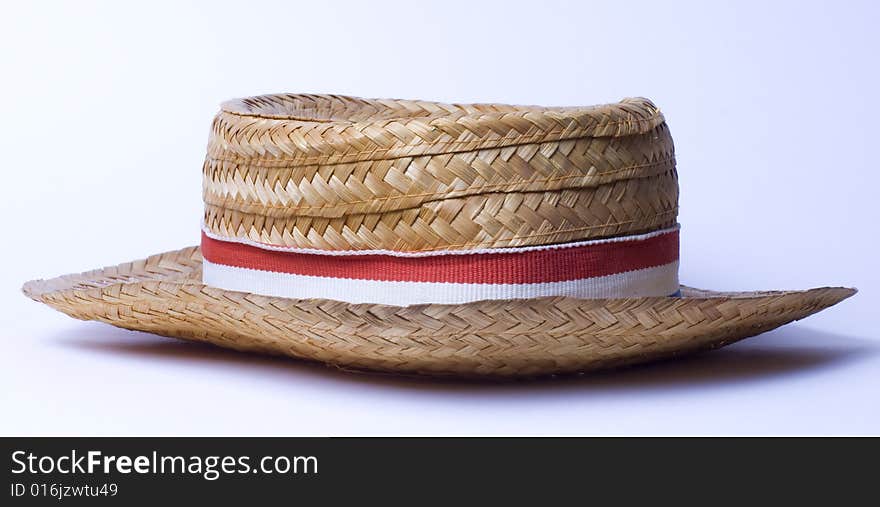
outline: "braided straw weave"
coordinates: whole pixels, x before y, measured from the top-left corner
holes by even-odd
[[[828,288],[786,292],[720,293],[683,288],[683,298],[642,298],[603,300],[587,300],[562,297],[509,301],[484,301],[459,305],[422,305],[406,307],[366,304],[350,304],[326,300],[291,300],[214,289],[201,284],[201,254],[196,246],[96,271],[27,283],[22,290],[30,297],[78,319],[103,321],[115,326],[210,343],[234,349],[292,356],[325,362],[345,368],[439,375],[512,377],[579,372],[629,364],[725,345],[815,313],[853,295],[854,289]]]
[[[214,120],[203,170],[204,225],[209,231],[228,238],[310,249],[426,251],[532,246],[643,233],[667,228],[677,224],[678,187],[672,139],[661,112],[647,99],[628,99],[616,104],[595,107],[553,108],[491,104],[462,105],[315,95],[269,95],[226,102]],[[403,307],[313,299],[295,300],[211,288],[201,282],[202,252],[195,246],[95,271],[26,283],[25,294],[73,317],[238,349],[308,358],[345,368],[442,375],[529,376],[578,372],[633,363],[724,345],[820,311],[854,294],[853,289],[831,288],[781,292],[719,293],[682,287],[682,296],[591,300],[566,297],[471,302],[457,305],[428,304]]]
[[[672,140],[660,111],[647,99],[627,99],[617,104],[583,108],[544,108],[492,104],[458,105],[420,101],[371,100],[339,96],[271,95],[227,102],[214,120],[203,172],[206,228],[222,236],[285,246],[337,250],[388,249],[402,251],[420,251],[530,246],[646,232],[668,227],[676,223],[678,191]]]

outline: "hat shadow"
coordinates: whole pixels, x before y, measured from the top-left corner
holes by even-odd
[[[733,384],[794,375],[840,367],[850,362],[866,358],[880,351],[880,344],[870,340],[837,334],[795,325],[789,325],[714,351],[696,353],[675,358],[610,370],[574,375],[515,380],[441,378],[347,371],[310,361],[234,351],[207,344],[173,339],[135,331],[129,331],[98,323],[82,323],[55,337],[60,345],[89,353],[136,358],[152,361],[173,361],[199,367],[225,367],[233,374],[247,375],[250,380],[263,375],[267,381],[306,381],[356,384],[360,387],[371,386],[388,389],[401,389],[446,392],[497,391],[514,390],[519,393],[547,389],[557,392],[567,389],[606,391],[621,390],[635,390]]]

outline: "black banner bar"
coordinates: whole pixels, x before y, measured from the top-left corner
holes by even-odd
[[[599,495],[620,499],[680,499],[706,491],[749,500],[754,491],[781,491],[788,500],[805,494],[815,501],[834,476],[843,480],[848,489],[835,491],[837,501],[876,480],[876,467],[858,465],[873,462],[878,454],[877,439],[768,439],[542,438],[4,438],[2,442],[7,478],[2,505],[125,503],[140,501],[200,500],[226,504],[267,500],[312,501],[322,505],[371,499],[416,504],[420,499],[468,504],[475,493],[494,499],[532,500],[542,505],[555,498],[595,498]]]

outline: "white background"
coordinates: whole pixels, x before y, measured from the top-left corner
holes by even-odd
[[[880,7],[874,2],[452,2],[247,2],[108,4],[9,2],[0,21],[0,60],[3,246],[0,285],[0,434],[290,434],[819,434],[880,433],[880,334],[877,329],[880,109],[877,98]],[[197,243],[200,214],[200,171],[210,121],[222,99],[284,90],[466,102],[488,101],[550,105],[585,105],[647,95],[663,109],[675,138],[681,187],[682,281],[725,291],[839,285],[858,286],[861,294],[814,317],[716,352],[672,362],[567,380],[501,384],[424,381],[348,374],[293,360],[247,355],[71,319],[27,299],[18,291],[24,280],[86,270]]]

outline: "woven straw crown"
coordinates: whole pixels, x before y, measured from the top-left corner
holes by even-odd
[[[534,246],[644,233],[670,227],[676,223],[678,192],[673,143],[661,112],[648,99],[636,98],[605,106],[559,108],[489,104],[458,105],[421,101],[363,99],[343,96],[280,94],[233,100],[224,104],[214,120],[203,170],[206,231],[225,237],[287,247],[329,250],[388,250],[412,252]]]

